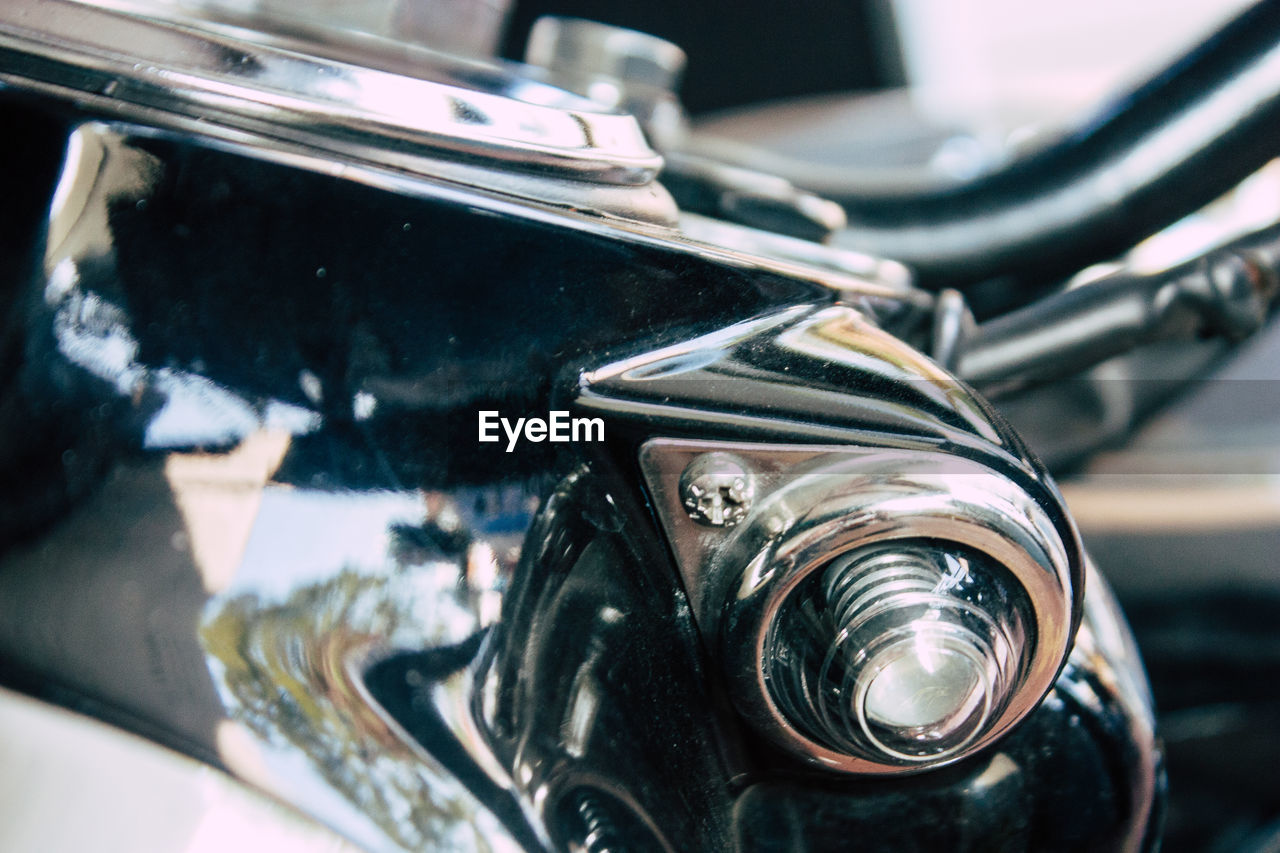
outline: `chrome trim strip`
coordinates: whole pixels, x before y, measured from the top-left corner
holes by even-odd
[[[601,183],[643,186],[654,179],[663,161],[649,146],[636,120],[630,115],[602,112],[587,101],[545,85],[519,80],[494,67],[486,91],[401,75],[257,44],[224,31],[198,30],[65,0],[13,0],[0,6],[0,66],[10,85],[23,85],[13,75],[200,120],[213,120],[244,130],[268,121],[279,134],[332,149],[353,137],[377,137],[391,150],[428,152]]]

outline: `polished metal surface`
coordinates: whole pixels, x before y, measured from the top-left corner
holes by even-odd
[[[1194,341],[1218,337],[1237,344],[1263,328],[1280,293],[1280,226],[1272,226],[1243,236],[1171,269],[1142,275],[1126,267],[987,322],[963,329],[949,348],[957,374],[981,388],[1021,382],[1034,383],[1074,376],[1111,358],[1159,342]]]
[[[314,104],[306,98],[289,98],[277,105],[271,91],[261,90],[254,75],[275,69],[282,75],[278,85],[308,85],[331,101],[335,114],[363,122],[361,109],[332,99],[359,96],[361,81],[392,81],[398,89],[430,91],[434,97],[495,98],[519,113],[527,108],[555,121],[520,127],[534,134],[552,130],[564,118],[581,134],[580,113],[541,105],[545,100],[560,105],[567,93],[489,69],[476,77],[474,67],[462,77],[528,101],[311,58],[282,49],[243,44],[235,56],[279,58],[279,65],[239,60],[224,70],[220,56],[240,43],[233,39],[92,8],[65,0],[39,6],[64,33],[61,41],[50,42],[33,27],[37,14],[16,14],[25,7],[0,8],[0,81],[19,90],[47,94],[91,108],[104,118],[132,120],[138,133],[194,134],[243,153],[406,193],[451,198],[566,226],[611,233],[619,239],[664,246],[710,258],[819,282],[852,297],[904,299],[926,308],[928,296],[908,291],[909,275],[901,265],[850,251],[829,249],[802,240],[689,215],[682,218],[669,194],[658,183],[600,182],[600,173],[559,168],[522,170],[521,163],[538,162],[511,149],[511,165],[487,148],[473,157],[454,157],[424,137],[408,147],[377,142],[415,131],[381,126],[405,101],[382,102],[388,112],[358,136],[328,133],[323,117],[308,116]],[[175,63],[206,61],[209,75],[230,73],[230,88],[199,74],[190,75],[134,61],[121,45],[136,41],[138,27],[145,36],[155,34]],[[644,140],[623,127],[630,117],[591,113],[613,129],[601,136],[592,135],[593,145],[615,138],[642,145]],[[187,103],[179,87],[207,85],[211,100]],[[413,121],[421,124],[421,110],[412,110]],[[461,121],[471,114],[464,110],[453,117]],[[109,27],[93,28],[100,17]]]
[[[826,242],[847,225],[847,216],[839,204],[797,187],[786,179],[755,170],[727,164],[715,159],[683,151],[666,149],[666,167],[662,179],[685,211],[743,224],[765,231],[820,243]]]
[[[1025,654],[1023,598],[1000,582],[1002,571],[984,556],[950,543],[922,539],[892,541],[858,548],[836,558],[801,582],[780,606],[766,641],[767,687],[788,718],[809,737],[841,753],[870,755],[873,759],[931,764],[962,753],[984,732],[1017,685],[1016,670]]]
[[[422,73],[447,82],[413,78],[298,53],[294,43],[260,45],[238,30],[207,25],[201,31],[63,0],[26,6],[26,0],[0,10],[0,82],[17,90],[47,95],[88,108],[101,119],[130,121],[137,135],[192,135],[242,153],[409,194],[448,198],[559,225],[610,234],[620,240],[660,246],[741,266],[819,282],[858,300],[903,300],[927,309],[929,296],[909,289],[910,275],[898,263],[689,214],[682,217],[668,192],[651,178],[660,163],[629,116],[611,115],[565,92],[494,67],[429,54]],[[549,150],[563,144],[565,159],[553,163],[536,150],[545,143]],[[493,125],[471,122],[497,106]],[[147,45],[154,47],[154,64],[138,60]],[[423,99],[441,109],[405,108]],[[625,172],[641,160],[648,164],[638,171]]]
[[[525,539],[586,541],[581,512],[563,512],[552,478],[521,452],[492,463],[478,451],[471,462],[497,471],[481,487],[463,488],[434,472],[466,456],[439,423],[451,406],[473,420],[470,382],[432,384],[444,359],[463,372],[485,362],[504,370],[501,347],[520,334],[564,334],[567,342],[615,332],[596,316],[557,312],[531,324],[529,305],[513,302],[509,337],[484,326],[475,346],[455,346],[473,314],[464,300],[444,297],[507,281],[475,278],[488,262],[505,274],[519,253],[522,279],[539,264],[557,279],[570,264],[606,264],[559,294],[588,309],[610,287],[618,299],[650,304],[633,277],[647,262],[655,284],[670,280],[647,248],[598,241],[573,247],[584,234],[568,228],[551,241],[525,218],[383,190],[218,149],[188,148],[161,136],[130,136],[125,127],[88,124],[71,128],[33,279],[23,284],[35,345],[29,369],[64,371],[72,387],[102,396],[102,436],[119,436],[144,457],[110,463],[111,475],[33,543],[12,543],[14,515],[3,514],[6,549],[0,557],[0,657],[4,672],[44,673],[72,694],[92,697],[98,712],[227,769],[368,849],[537,850],[573,842],[579,823],[630,826],[625,815],[659,813],[665,833],[691,822],[684,798],[660,786],[629,791],[627,774],[605,770],[640,766],[612,756],[612,720],[650,698],[612,680],[622,653],[590,648],[572,692],[553,683],[522,699],[522,685],[482,672],[482,645],[492,668],[494,625],[516,634],[501,643],[566,661],[561,637],[544,645],[519,619],[540,618],[539,600],[507,601],[518,574],[525,584],[549,574],[541,545],[525,555]],[[719,776],[684,628],[668,603],[659,608],[618,584],[599,584],[602,641],[617,646],[657,611],[671,637],[672,695],[685,700],[673,713],[639,714],[638,722],[682,717],[691,779]],[[296,346],[328,324],[339,337],[358,336],[322,350],[371,353],[373,326],[406,336],[394,348],[413,355],[408,373],[374,355],[369,377],[336,376]],[[493,701],[526,717],[518,755],[482,722]],[[207,290],[198,327],[222,314],[217,335],[184,330],[192,287]],[[568,696],[573,736],[560,745],[560,722],[540,718],[550,695]],[[153,359],[154,334],[221,351]],[[592,523],[617,532],[615,497],[592,497]],[[387,429],[432,440],[400,452],[373,435]],[[722,285],[738,305],[751,297],[750,282],[733,269]],[[442,251],[471,254],[450,283],[436,261]],[[62,471],[94,453],[80,448],[57,451]],[[772,280],[767,299],[816,287]],[[44,620],[53,608],[64,628],[50,646]],[[703,794],[722,815],[727,795],[718,786]],[[663,583],[655,588],[674,594],[668,567],[651,559]],[[332,312],[365,299],[354,324]],[[323,445],[344,434],[356,443],[329,455]],[[502,253],[475,243],[477,232],[501,241]],[[533,380],[502,398],[516,406]],[[263,192],[257,205],[242,204],[247,188]],[[715,286],[715,269],[707,265],[700,286]],[[378,462],[353,462],[370,451]]]
[[[32,667],[57,666],[65,684],[182,734],[181,746],[216,761],[240,779],[301,811],[366,851],[539,849],[538,835],[528,828],[509,829],[495,816],[513,784],[479,738],[467,709],[471,680],[463,666],[417,682],[423,708],[438,708],[441,743],[458,743],[452,752],[432,754],[370,692],[366,672],[395,650],[448,649],[475,639],[497,613],[496,601],[519,540],[501,532],[478,540],[455,559],[442,558],[428,544],[439,529],[457,531],[467,512],[443,495],[378,491],[362,494],[291,488],[270,482],[291,442],[287,433],[264,431],[251,434],[233,453],[167,453],[160,460],[125,469],[59,533],[39,548],[9,551],[0,601],[12,615],[14,605],[43,611],[52,590],[91,589],[92,600],[64,602],[64,646],[52,651],[15,624],[2,631],[8,660]],[[97,665],[76,664],[76,648],[117,619],[120,626],[97,640]],[[97,550],[102,526],[125,531],[114,555]],[[462,783],[477,774],[493,781],[489,790]],[[38,584],[19,580],[37,566],[46,576]],[[500,511],[525,511],[514,495]]]
[[[379,493],[359,496],[266,486],[256,497],[259,506],[239,560],[204,607],[198,634],[228,722],[218,733],[219,756],[229,767],[336,827],[368,849],[517,849],[538,839],[533,829],[507,830],[494,814],[501,797],[515,798],[515,782],[498,765],[469,718],[470,676],[465,667],[413,685],[440,717],[443,738],[455,740],[462,757],[447,763],[418,741],[371,693],[367,672],[399,650],[445,649],[477,640],[497,614],[494,599],[511,570],[517,544],[503,536],[473,541],[457,559],[440,559],[419,540],[461,522],[460,508],[444,495]],[[482,798],[463,782],[465,765],[493,780],[494,791]],[[184,500],[185,481],[176,473],[170,477]],[[280,554],[281,544],[292,541],[296,547]],[[309,530],[305,547],[296,537]]]
[[[663,152],[678,145],[685,135],[687,120],[676,93],[686,64],[686,56],[679,46],[652,35],[584,19],[547,15],[537,20],[530,32],[524,58],[531,70],[542,69],[549,81],[602,105],[635,115],[645,128],[651,142]]]
[[[897,292],[904,301],[913,301],[923,306],[933,304],[925,292],[912,289],[913,276],[909,268],[898,262],[750,226],[683,211],[679,218],[679,230],[684,239],[705,246],[716,246],[739,254],[745,258],[772,259],[772,263],[801,275],[818,278],[827,286],[837,291],[846,290],[855,295],[871,282]]]
[[[724,225],[746,248],[592,203],[583,188],[661,193],[657,187],[525,174],[445,158],[429,146],[401,161],[375,141],[335,153],[270,117],[242,125],[126,100],[129,88],[78,94],[29,65],[20,92],[62,97],[42,145],[67,152],[13,294],[22,365],[5,397],[23,416],[2,444],[25,466],[10,493],[23,524],[0,517],[0,659],[5,677],[218,765],[366,850],[763,849],[785,830],[788,849],[825,849],[856,835],[885,850],[916,846],[977,850],[1006,837],[1083,839],[1123,850],[1146,831],[1154,776],[1148,709],[1112,672],[1106,637],[1058,678],[1044,703],[989,751],[926,778],[860,780],[807,767],[763,740],[721,701],[722,656],[706,640],[703,613],[718,596],[687,581],[689,559],[709,561],[706,577],[729,584],[769,508],[821,504],[783,529],[778,544],[806,568],[824,547],[897,542],[893,514],[924,535],[952,535],[1009,567],[1037,600],[1066,610],[1036,638],[1038,650],[1070,636],[1083,592],[1083,557],[1051,481],[1018,439],[974,394],[893,333],[919,325],[931,303],[875,259],[769,242],[765,233]],[[637,459],[662,441],[737,449],[757,487],[738,525],[699,525],[675,497],[677,513],[699,535],[667,544]],[[606,419],[608,443],[492,454],[472,442],[477,406],[544,412],[553,404]],[[870,460],[900,466],[910,512],[878,514],[895,482]],[[1,57],[65,59],[29,42]],[[768,608],[779,585],[765,582],[743,606]],[[1064,563],[1034,556],[1056,537]],[[860,532],[846,522],[864,509],[875,518]],[[558,181],[554,200],[524,181]]]
[[[1030,602],[1032,622],[1023,628],[1028,657],[1015,666],[1017,684],[988,727],[961,751],[939,757],[937,764],[950,762],[999,738],[1032,710],[1050,687],[1068,652],[1072,623],[1072,568],[1062,532],[1031,495],[987,466],[950,454],[896,450],[742,444],[653,439],[642,450],[641,464],[668,536],[681,560],[682,575],[703,631],[714,638],[745,714],[771,736],[822,766],[851,773],[888,774],[919,770],[919,762],[879,760],[835,749],[802,733],[780,707],[770,685],[769,634],[787,597],[811,574],[822,570],[838,557],[875,545],[902,540],[927,540],[964,545],[990,557],[1011,574]],[[762,499],[738,528],[718,541],[691,523],[675,483],[691,461],[709,453],[738,455],[760,473]]]
[[[584,19],[544,15],[536,21],[531,31],[525,54],[525,62],[551,71],[570,75],[597,76],[627,84],[651,87],[670,94],[676,92],[687,61],[684,51],[674,44],[652,35]]]
[[[776,442],[779,435],[803,436],[806,443],[837,444],[934,449],[942,442],[953,444],[958,453],[975,454],[1043,486],[1041,469],[1022,444],[971,389],[883,328],[874,302],[845,300],[839,305],[798,305],[596,368],[583,374],[579,402],[584,409],[686,429],[689,422],[701,424],[719,433],[753,434]]]
[[[767,231],[822,242],[847,225],[845,213],[837,203],[800,189],[782,177],[728,163],[687,150],[687,120],[676,92],[686,59],[680,47],[651,35],[583,19],[547,16],[539,17],[531,31],[524,59],[533,73],[606,107],[636,115],[651,141],[666,157],[662,182],[674,194],[684,213],[703,214]]]
[[[464,85],[405,76],[261,45],[234,31],[198,29],[97,8],[69,0],[17,0],[0,8],[0,80],[23,89],[34,81],[66,91],[234,128],[297,141],[337,153],[370,145],[482,162],[524,172],[549,172],[573,179],[628,185],[648,184],[661,166],[661,159],[647,144],[634,117],[602,111],[587,101],[495,68],[471,76]]]
[[[799,307],[644,354],[584,374],[579,404],[584,410],[642,422],[656,435],[637,451],[655,507],[677,561],[695,618],[748,718],[783,743],[822,765],[855,773],[908,773],[913,766],[840,753],[799,734],[768,695],[765,638],[784,600],[804,578],[841,555],[877,543],[921,538],[956,543],[991,557],[1027,596],[1032,612],[1019,637],[1027,639],[1026,658],[1015,667],[1018,688],[978,744],[991,743],[1024,717],[1045,693],[1065,658],[1083,590],[1078,538],[1055,489],[1017,441],[965,386],[875,327],[859,312],[840,306],[814,309]],[[710,528],[689,517],[679,479],[697,457],[728,453],[754,474],[755,504],[733,528]],[[726,438],[667,438],[703,430]]]
[[[1145,757],[1135,765],[1137,779],[1130,789],[1128,806],[1138,820],[1116,846],[1120,849],[1134,851],[1151,849],[1159,828],[1151,830],[1151,820],[1158,819],[1162,752],[1156,733],[1155,712],[1150,685],[1133,635],[1110,586],[1093,561],[1086,562],[1087,591],[1083,605],[1083,617],[1064,671],[1056,689],[1060,694],[1094,709],[1108,703],[1118,703],[1133,710],[1126,726],[1136,753]],[[1139,829],[1138,824],[1146,824],[1147,829]]]

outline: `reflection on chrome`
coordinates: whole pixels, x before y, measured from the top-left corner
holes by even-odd
[[[848,552],[802,582],[780,607],[766,646],[764,667],[771,694],[789,721],[811,738],[839,752],[911,762],[936,762],[960,753],[986,731],[993,715],[1001,714],[1018,684],[1026,636],[1027,607],[1000,584],[1001,571],[978,553],[928,540],[903,540]]]
[[[804,322],[795,325],[778,336],[778,346],[803,356],[825,362],[833,362],[909,383],[912,390],[939,408],[964,418],[967,426],[986,440],[999,443],[1002,439],[970,389],[962,385],[950,374],[922,355],[901,345],[900,341],[878,328],[861,312],[845,307],[837,307],[816,312]],[[896,409],[904,416],[910,416],[919,403],[888,400],[883,405]]]
[[[311,141],[327,140],[326,147],[359,147],[342,136],[379,133],[432,153],[479,158],[523,170],[553,169],[569,177],[623,184],[645,184],[661,168],[661,158],[649,148],[636,120],[627,114],[602,112],[588,101],[560,92],[557,106],[516,99],[491,84],[492,92],[415,78],[257,44],[232,30],[196,29],[64,0],[15,0],[0,9],[0,44],[47,58],[45,65],[30,63],[24,70],[46,85],[94,96],[107,87],[116,101],[203,120],[218,120],[242,131],[265,123]],[[507,82],[495,69],[491,76]]]
[[[1038,488],[1034,495],[987,466],[956,455],[898,449],[812,447],[651,439],[640,457],[668,536],[684,559],[682,571],[703,630],[715,644],[739,708],[763,733],[816,764],[853,773],[892,774],[947,763],[994,741],[1030,713],[1052,684],[1070,647],[1073,603],[1082,580],[1074,529],[1045,509],[1055,498]],[[739,525],[714,540],[688,521],[672,481],[692,457],[708,453],[731,453],[768,472],[759,502]],[[903,706],[886,713],[884,703],[905,690],[930,699],[919,709]]]
[[[506,833],[492,812],[481,805],[459,780],[457,768],[446,768],[396,722],[369,693],[364,673],[398,650],[475,648],[483,634],[482,609],[510,574],[510,543],[469,541],[458,507],[445,496],[384,493],[358,495],[269,487],[263,491],[255,525],[234,580],[206,606],[199,634],[230,720],[248,734],[221,743],[226,764],[332,824],[371,849],[388,849],[387,840],[404,848],[493,849]],[[465,713],[468,682],[464,665],[439,672],[435,681],[416,680],[414,701],[436,708],[451,735],[491,773],[496,765],[459,715]]]
[[[496,68],[454,63],[407,75],[252,43],[226,28],[157,23],[64,0],[20,1],[0,9],[0,82],[15,98],[57,101],[47,134],[52,211],[35,238],[17,319],[35,423],[58,433],[36,448],[35,475],[10,489],[29,512],[0,560],[0,658],[55,695],[230,772],[367,850],[732,849],[786,831],[790,848],[824,849],[824,840],[961,808],[999,820],[1040,807],[1061,815],[1061,773],[1089,769],[1074,791],[1106,806],[1134,788],[1133,808],[1097,818],[1090,837],[1145,826],[1154,776],[1148,709],[1105,610],[1082,598],[1084,564],[1071,522],[1043,468],[981,399],[913,347],[935,304],[893,263],[700,219],[680,219],[635,121]],[[475,452],[475,412],[509,407],[516,416],[559,410],[608,420],[609,440],[572,447],[524,444],[509,454]],[[1058,674],[1079,619],[1085,623],[1071,661]],[[1096,793],[1100,764],[1120,794]],[[923,780],[893,776],[953,764]]]
[[[1070,656],[1056,687],[1053,702],[1060,702],[1063,697],[1093,711],[1104,713],[1121,705],[1131,709],[1128,733],[1136,750],[1154,758],[1138,765],[1139,779],[1129,792],[1129,807],[1138,819],[1131,827],[1121,846],[1129,850],[1142,849],[1146,834],[1140,827],[1152,818],[1156,810],[1157,793],[1162,783],[1158,777],[1161,748],[1156,739],[1154,710],[1150,687],[1132,634],[1120,611],[1119,605],[1108,583],[1090,560],[1086,564],[1086,593],[1083,605],[1083,618]]]

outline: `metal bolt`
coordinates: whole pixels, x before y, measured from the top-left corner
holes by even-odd
[[[680,478],[680,493],[682,502],[690,517],[702,524],[717,527],[731,527],[743,520],[751,509],[756,493],[755,477],[743,460],[729,453],[713,452],[700,455],[688,464]]]

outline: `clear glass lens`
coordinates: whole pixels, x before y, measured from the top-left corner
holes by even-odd
[[[916,641],[903,643],[869,680],[863,704],[864,715],[871,723],[891,728],[916,728],[931,727],[945,730],[951,720],[981,703],[990,690],[980,663],[969,656],[922,638]]]
[[[800,732],[835,752],[906,763],[940,760],[965,748],[996,718],[1016,686],[1028,653],[1028,602],[1004,569],[976,551],[946,542],[903,540],[857,550],[812,573],[788,596],[772,626],[766,648],[765,669],[770,692],[781,711]]]

